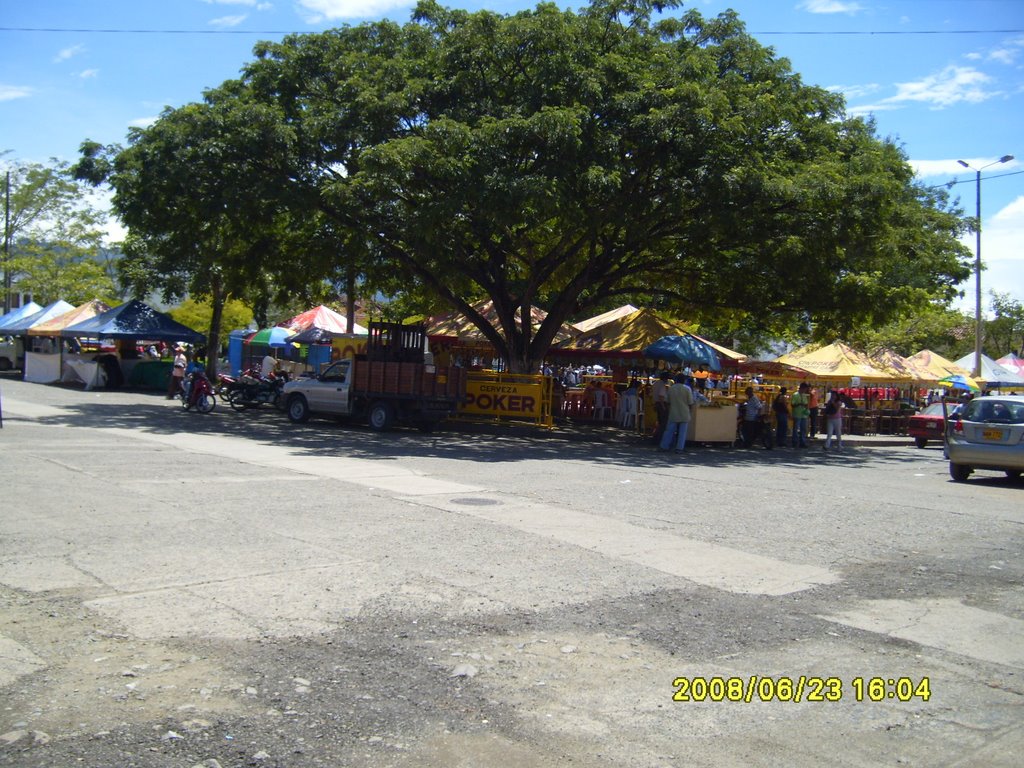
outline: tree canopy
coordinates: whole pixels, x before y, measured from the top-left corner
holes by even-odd
[[[381,21],[259,44],[241,78],[207,94],[204,104],[170,110],[104,167],[96,146],[87,147],[80,172],[115,184],[115,205],[147,254],[166,254],[156,269],[198,276],[210,268],[236,285],[288,286],[357,272],[368,284],[441,302],[470,316],[514,370],[535,371],[562,322],[615,301],[642,302],[694,317],[725,312],[756,325],[796,325],[820,336],[886,321],[900,312],[953,296],[971,255],[956,241],[964,222],[942,191],[920,187],[896,143],[876,137],[872,123],[846,116],[841,96],[802,83],[786,62],[752,38],[732,12],[708,20],[672,1],[596,0],[577,13],[546,4],[512,15],[451,10],[422,1],[407,25]],[[493,300],[498,322],[492,326],[472,308],[481,297]],[[549,313],[538,330],[523,321],[535,304]],[[274,269],[274,259],[287,261],[292,271]]]

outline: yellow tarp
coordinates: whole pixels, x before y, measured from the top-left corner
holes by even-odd
[[[572,324],[576,329],[582,333],[586,333],[607,323],[624,317],[638,311],[638,308],[630,304],[627,304],[620,307],[579,322]]]
[[[427,322],[427,335],[457,338],[461,341],[487,344],[491,344],[477,327],[463,313],[450,313],[432,318]],[[486,300],[474,304],[473,308],[501,333],[501,326],[492,300]],[[538,307],[531,307],[531,326],[536,331],[548,314]],[[575,332],[571,326],[563,325],[555,336],[555,342],[571,338]],[[517,323],[521,316],[517,311],[516,317]]]
[[[63,329],[89,319],[111,308],[97,298],[70,310],[63,314],[28,329],[28,336],[58,336]]]
[[[929,350],[924,349],[906,359],[911,362],[919,369],[927,374],[928,378],[920,379],[924,381],[936,382],[948,376],[955,375],[971,376],[971,372],[951,361]]]
[[[649,309],[640,309],[602,324],[568,342],[557,345],[562,349],[570,349],[600,352],[639,352],[662,337],[667,336],[685,335],[689,333],[685,325],[661,318]]]
[[[849,379],[855,377],[868,382],[882,382],[909,381],[911,377],[897,370],[883,368],[877,363],[873,363],[867,355],[837,341],[825,346],[807,346],[778,357],[775,361],[807,372],[819,378],[832,379]]]

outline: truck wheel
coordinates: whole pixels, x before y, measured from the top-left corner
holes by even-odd
[[[371,407],[368,414],[368,421],[371,428],[376,431],[385,431],[391,428],[395,420],[394,409],[391,404],[385,401],[376,401]]]
[[[11,369],[12,365],[11,361],[5,357],[0,357],[0,371],[7,371]]]
[[[310,418],[310,410],[307,402],[304,396],[300,395],[294,395],[288,400],[286,409],[289,419],[295,423],[304,423]]]

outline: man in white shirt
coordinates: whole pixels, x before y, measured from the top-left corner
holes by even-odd
[[[276,370],[278,362],[277,359],[268,353],[262,360],[260,374],[265,379],[269,379]]]

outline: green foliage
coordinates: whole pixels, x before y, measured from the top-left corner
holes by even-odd
[[[1012,299],[1009,294],[991,293],[994,317],[986,322],[984,328],[985,349],[991,357],[998,358],[1012,351],[1019,356],[1024,356],[1024,305],[1019,301]]]
[[[923,349],[928,349],[952,360],[958,359],[974,349],[974,318],[936,303],[912,312],[906,313],[885,324],[875,328],[866,326],[852,330],[846,338],[855,347],[872,353],[878,350],[890,350],[904,356],[909,356]]]
[[[190,298],[183,301],[180,306],[169,311],[172,318],[190,328],[209,328],[212,320],[213,308],[209,301],[196,301]],[[222,326],[229,330],[250,328],[253,320],[253,311],[240,300],[229,300],[224,303],[222,319]]]
[[[101,265],[92,259],[90,253],[70,246],[55,250],[37,243],[27,243],[18,248],[18,256],[11,261],[12,270],[20,275],[18,282],[19,290],[31,293],[37,303],[46,305],[62,299],[76,306],[98,297],[110,302],[117,294],[114,283]]]
[[[729,328],[748,322],[754,336],[774,332],[820,338],[875,327],[949,298],[969,272],[970,253],[956,241],[964,222],[943,191],[919,187],[900,148],[876,137],[873,124],[845,115],[841,96],[804,84],[784,60],[749,36],[732,11],[707,20],[694,10],[656,21],[654,14],[680,4],[597,0],[577,13],[546,4],[509,16],[446,9],[430,1],[418,4],[411,23],[374,22],[259,44],[242,77],[206,94],[204,103],[166,111],[152,127],[135,132],[124,151],[84,144],[79,176],[112,181],[115,206],[133,233],[130,270],[167,290],[245,297],[263,320],[274,302],[313,295],[326,283],[410,297],[410,305],[455,308],[472,318],[514,370],[534,370],[563,321],[630,300],[703,322],[723,316]],[[538,331],[514,318],[534,304],[549,312]],[[493,326],[471,308],[481,295],[493,300],[498,320]]]
[[[71,178],[67,164],[53,160],[50,165],[13,162],[9,168],[11,184],[9,214],[10,259],[5,265],[5,276],[22,291],[32,293],[37,302],[47,304],[62,299],[76,305],[96,297],[112,297],[118,293],[107,265],[113,254],[101,248],[104,215],[93,206],[88,189]]]

